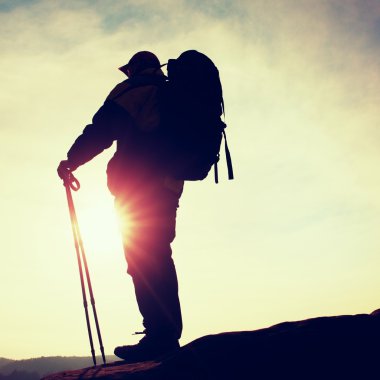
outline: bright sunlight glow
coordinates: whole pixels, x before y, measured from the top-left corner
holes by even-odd
[[[91,207],[78,210],[78,221],[85,247],[85,249],[91,250],[95,254],[101,254],[105,252],[113,252],[120,248],[121,241],[117,217],[114,209],[111,204],[105,202],[103,203],[97,203]]]

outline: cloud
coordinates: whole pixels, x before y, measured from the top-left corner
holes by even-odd
[[[266,283],[262,298],[278,301],[276,284],[292,276],[300,281],[299,286],[289,285],[295,300],[305,300],[312,266],[314,304],[324,311],[322,299],[337,275],[336,296],[347,293],[347,286],[342,287],[348,272],[356,273],[354,267],[365,267],[377,252],[380,179],[379,166],[379,42],[378,38],[380,11],[379,2],[371,0],[323,1],[184,1],[43,1],[12,2],[12,7],[0,7],[0,81],[0,137],[2,185],[1,190],[4,235],[3,246],[18,260],[7,260],[11,269],[27,258],[27,263],[44,267],[50,250],[56,252],[62,277],[71,270],[62,258],[70,242],[62,242],[66,212],[55,173],[55,166],[116,83],[124,79],[117,68],[138,50],[153,50],[164,61],[191,47],[209,54],[220,70],[225,93],[227,132],[235,166],[236,180],[227,184],[223,159],[219,165],[223,183],[216,187],[211,181],[201,184],[188,184],[181,207],[177,242],[179,267],[197,273],[202,270],[192,260],[202,260],[206,268],[219,268],[222,278],[230,278],[230,270],[235,274],[237,284],[226,290],[231,298],[242,291],[238,283],[248,289],[241,297],[246,300],[254,300],[250,289]],[[103,172],[109,152],[79,172],[86,188],[97,194],[105,190],[99,183],[99,172]],[[263,301],[262,307],[263,323],[267,323],[270,314],[286,319],[290,315]],[[251,328],[249,319],[257,322],[259,318],[248,305],[239,304],[241,314],[247,315],[247,324],[230,328]],[[368,295],[368,283],[378,284],[378,275],[370,268],[365,271],[368,281],[361,289]],[[205,283],[190,286],[184,281],[190,299]],[[12,269],[2,275],[5,284],[13,284]],[[72,343],[64,341],[57,351],[70,353]],[[40,279],[48,279],[54,289],[51,273],[39,273]],[[44,285],[31,278],[36,294]],[[332,260],[327,283],[322,273]],[[354,305],[357,300],[353,298],[336,306]],[[28,270],[23,268],[25,279],[29,278]],[[367,306],[375,299],[368,296]],[[41,225],[34,223],[37,214]],[[39,230],[50,231],[48,237]],[[249,277],[254,270],[255,280]],[[356,275],[364,277],[364,270]]]
[[[45,150],[51,152],[64,151],[78,132],[90,119],[114,84],[122,78],[116,68],[138,49],[153,49],[164,59],[178,55],[183,49],[196,48],[209,54],[218,65],[224,83],[229,139],[239,175],[248,192],[254,177],[262,176],[255,189],[276,198],[278,186],[282,186],[289,197],[297,190],[312,203],[315,190],[332,200],[341,197],[347,198],[361,190],[363,201],[368,191],[373,192],[372,201],[379,185],[379,178],[373,174],[375,164],[378,160],[377,135],[379,93],[378,42],[373,38],[380,13],[378,3],[373,1],[360,2],[351,0],[343,8],[339,1],[312,3],[308,1],[271,2],[265,1],[242,1],[232,6],[230,2],[215,2],[177,1],[79,2],[39,1],[25,7],[19,6],[0,15],[2,37],[0,47],[3,53],[0,65],[0,76],[2,83],[2,141],[6,167],[17,157],[32,157],[39,163],[44,152],[36,153],[34,147],[42,138],[48,138]],[[22,146],[22,155],[13,149],[15,145]],[[369,186],[352,185],[360,179]],[[317,197],[317,202],[324,202],[326,198]]]

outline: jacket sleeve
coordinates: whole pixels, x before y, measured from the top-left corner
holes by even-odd
[[[79,166],[84,164],[92,159],[104,150],[108,148],[120,137],[121,133],[125,133],[127,129],[132,128],[132,122],[130,117],[126,111],[112,101],[107,100],[104,104],[93,117],[92,124],[87,125],[84,129],[81,135],[77,138],[67,154],[68,160],[72,169],[75,169]]]

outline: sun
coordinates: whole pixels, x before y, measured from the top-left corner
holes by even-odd
[[[112,202],[98,202],[89,207],[84,207],[77,211],[79,227],[82,237],[84,243],[85,249],[91,251],[94,255],[112,251],[119,250],[122,245],[121,240],[120,227],[116,213],[114,208]]]

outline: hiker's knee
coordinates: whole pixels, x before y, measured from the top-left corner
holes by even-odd
[[[172,251],[169,244],[164,247],[155,247],[155,249],[146,250],[144,249],[125,249],[125,256],[127,264],[127,273],[133,277],[150,278],[163,276],[173,264],[172,255]]]

